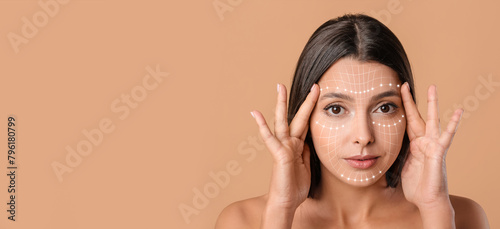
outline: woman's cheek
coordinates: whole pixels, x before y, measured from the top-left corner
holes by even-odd
[[[380,120],[374,119],[372,123],[374,127],[375,139],[376,143],[383,146],[383,150],[385,154],[390,157],[397,157],[400,151],[402,145],[402,141],[405,133],[406,127],[406,119],[403,112],[397,112],[399,113],[390,118],[381,118]]]
[[[329,146],[333,146],[331,141],[332,139],[336,139],[336,136],[332,136],[331,134],[325,132],[324,128],[322,126],[321,119],[313,119],[312,117],[310,126],[311,128],[311,135],[316,153],[321,162],[322,163],[326,166],[328,166],[324,163],[327,162],[330,155],[328,154],[334,154],[334,152],[329,152]],[[318,123],[320,123],[321,124],[319,126]]]
[[[310,125],[311,131],[311,135],[316,153],[322,164],[333,173],[338,170],[339,162],[343,155],[351,153],[347,146],[348,144],[348,134],[350,127],[350,121],[345,119],[341,121],[338,121],[324,114],[320,114],[315,116],[312,116]]]

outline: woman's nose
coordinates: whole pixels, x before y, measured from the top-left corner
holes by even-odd
[[[364,146],[370,144],[374,142],[374,138],[372,126],[368,124],[370,120],[367,119],[366,115],[357,115],[357,117],[355,117],[353,128],[353,143],[362,145]]]

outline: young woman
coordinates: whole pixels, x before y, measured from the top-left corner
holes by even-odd
[[[445,130],[440,131],[436,85],[428,88],[428,109],[426,122],[421,116],[414,101],[414,82],[409,62],[401,43],[389,29],[374,18],[360,14],[343,16],[326,22],[317,29],[307,43],[299,59],[291,88],[289,105],[287,109],[287,88],[281,84],[276,85],[278,93],[273,135],[262,114],[256,110],[251,112],[259,127],[260,133],[274,159],[270,189],[268,194],[234,203],[225,208],[220,215],[216,225],[217,229],[264,228],[283,229],[298,228],[489,228],[485,213],[477,203],[467,198],[449,195],[447,185],[445,157],[464,110],[456,110]]]

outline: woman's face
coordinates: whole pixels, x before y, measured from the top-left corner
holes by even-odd
[[[364,63],[350,58],[342,58],[333,64],[325,73],[318,82],[321,91],[318,101],[311,115],[310,130],[315,149],[323,167],[340,180],[356,186],[366,186],[374,183],[385,174],[397,157],[400,151],[406,127],[406,120],[400,93],[401,83],[395,71],[385,65],[375,62]]]

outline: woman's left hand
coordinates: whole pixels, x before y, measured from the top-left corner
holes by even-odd
[[[445,131],[441,133],[439,116],[438,115],[438,103],[436,86],[431,85],[428,90],[428,101],[427,122],[423,120],[413,100],[407,82],[401,87],[402,98],[407,119],[407,131],[410,142],[410,151],[408,155],[407,160],[401,174],[403,191],[406,199],[416,205],[420,210],[440,207],[437,205],[450,204],[447,182],[445,157],[456,131],[463,112],[463,109],[457,109],[454,113]]]

